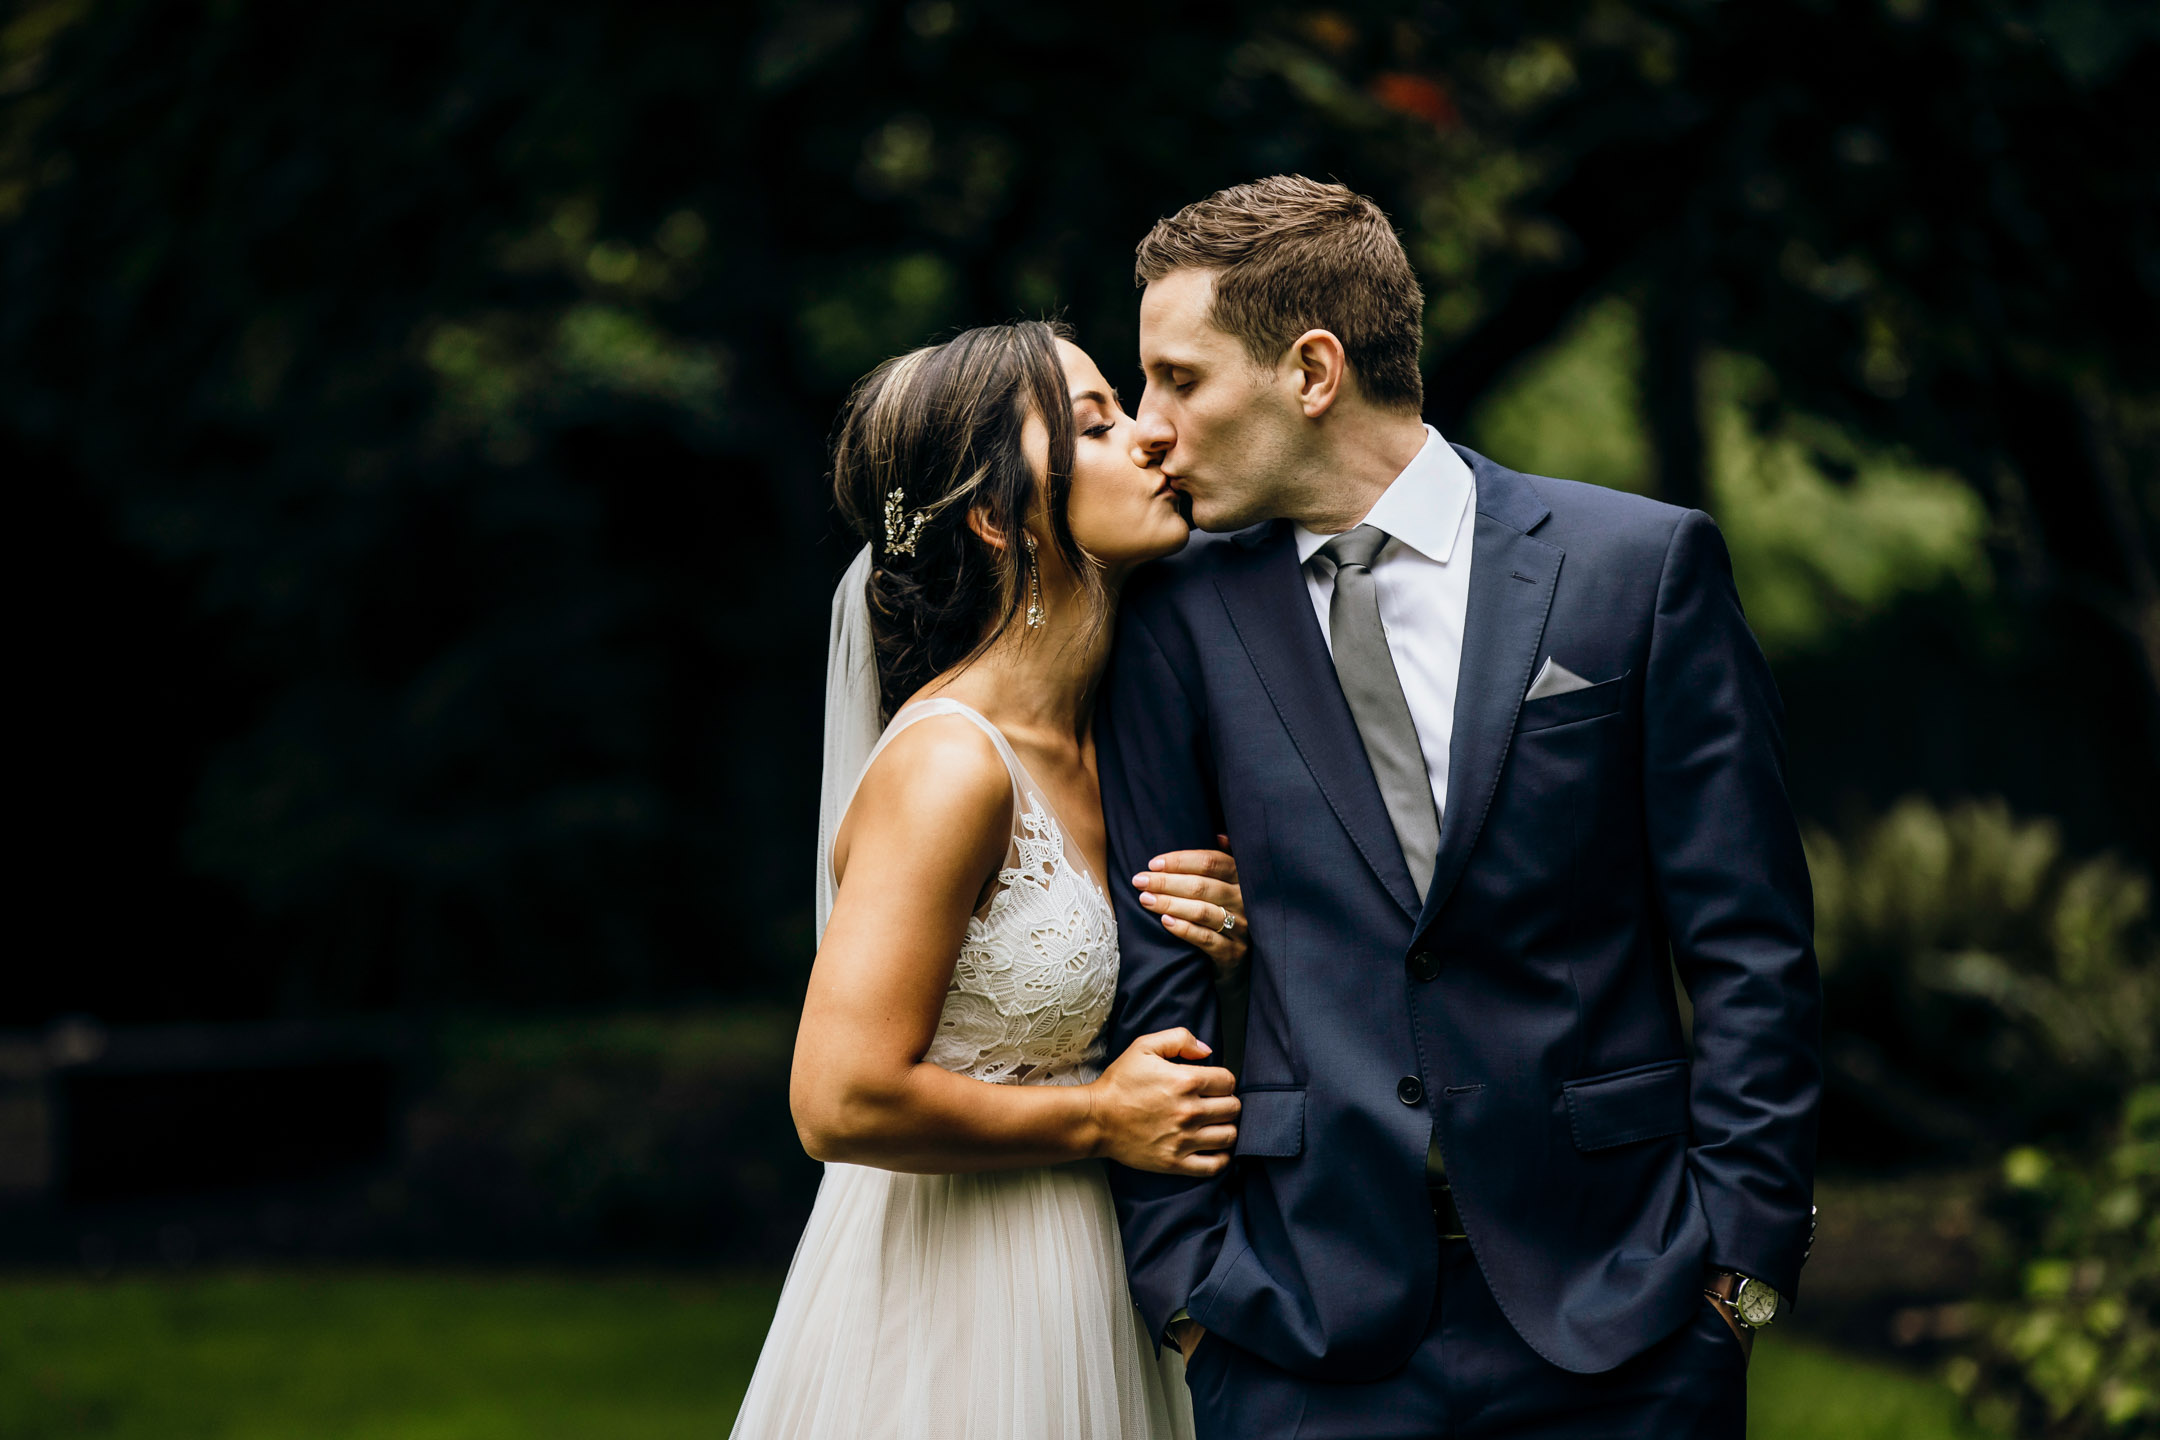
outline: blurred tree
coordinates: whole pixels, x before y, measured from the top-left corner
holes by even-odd
[[[1969,608],[1984,604],[1993,591],[1984,506],[1956,474],[1914,464],[1907,455],[1791,407],[1761,418],[1759,402],[1777,389],[1774,376],[1754,357],[1722,351],[1704,354],[1702,384],[1705,503],[1720,518],[1751,627],[1774,661],[1830,651],[1909,596],[1951,591]],[[1511,370],[1468,417],[1463,430],[1473,445],[1531,471],[1646,493],[1656,489],[1655,454],[1638,383],[1646,353],[1636,308],[1624,296],[1609,295],[1586,309],[1569,330]]]
[[[166,896],[111,895],[133,879],[57,854],[45,874],[96,966],[38,966],[4,1001],[15,1014],[564,1001],[792,987],[808,945],[807,868],[826,597],[844,561],[820,478],[823,433],[849,382],[881,357],[958,323],[1065,305],[1108,357],[1133,353],[1129,248],[1165,203],[1260,171],[1349,169],[1344,151],[1268,75],[1225,70],[1249,23],[1232,5],[980,10],[942,2],[781,4],[644,12],[542,7],[171,5],[33,3],[6,27],[0,160],[0,444],[37,496],[90,495],[135,553],[174,575],[218,625],[176,668],[223,692],[242,674],[243,711],[193,729],[195,787],[180,864],[247,900],[276,984],[248,996],[212,995],[233,930],[164,944]],[[143,822],[135,797],[107,779],[137,730],[169,724],[133,671],[109,671],[145,590],[116,559],[105,573],[40,576],[38,593],[76,595],[47,656],[48,827],[98,814],[85,839]],[[1136,73],[1118,42],[1147,29],[1150,64]]]

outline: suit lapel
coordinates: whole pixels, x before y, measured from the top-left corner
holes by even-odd
[[[1457,446],[1473,470],[1478,491],[1470,585],[1456,697],[1446,805],[1434,875],[1417,929],[1422,932],[1440,913],[1462,873],[1480,833],[1509,750],[1522,700],[1529,685],[1565,552],[1529,534],[1550,512],[1522,476]]]
[[[1364,859],[1409,917],[1417,914],[1416,892],[1318,624],[1287,523],[1278,522],[1265,530],[1238,537],[1243,562],[1218,574],[1216,584],[1233,627],[1294,744],[1333,811]]]

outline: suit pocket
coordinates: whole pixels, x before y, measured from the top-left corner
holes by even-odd
[[[1707,1333],[1707,1337],[1722,1356],[1729,1358],[1737,1354],[1744,1372],[1751,1361],[1754,1332],[1740,1325],[1717,1300],[1705,1293],[1702,1305],[1711,1312],[1712,1319],[1707,1323],[1698,1322]]]
[[[1523,702],[1520,711],[1517,733],[1526,733],[1596,718],[1619,711],[1623,700],[1625,685],[1631,671],[1619,677],[1572,692]]]
[[[1689,1064],[1683,1059],[1636,1067],[1564,1083],[1563,1089],[1574,1145],[1581,1151],[1594,1151],[1685,1132],[1688,1127]]]
[[[1302,1152],[1304,1135],[1305,1090],[1301,1088],[1278,1088],[1240,1091],[1241,1109],[1238,1121],[1238,1136],[1233,1153],[1238,1156],[1289,1158]]]

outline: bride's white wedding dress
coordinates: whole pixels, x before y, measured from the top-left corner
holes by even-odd
[[[958,1175],[917,1175],[830,1163],[733,1433],[737,1440],[1141,1440],[1192,1435],[1191,1406],[1174,1349],[1157,1354],[1129,1297],[1118,1230],[1100,1161]],[[906,727],[937,716],[963,717],[988,735],[1013,777],[1014,819],[1010,850],[991,897],[968,923],[928,1061],[991,1084],[1076,1085],[1096,1078],[1119,964],[1114,914],[1100,885],[1067,849],[1056,817],[998,729],[968,706],[940,698],[904,707],[886,728],[870,760]]]

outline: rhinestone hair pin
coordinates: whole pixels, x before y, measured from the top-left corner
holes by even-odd
[[[884,509],[885,538],[889,554],[912,556],[929,515],[928,510],[918,510],[909,515],[904,510],[904,491],[896,485],[887,494]]]

